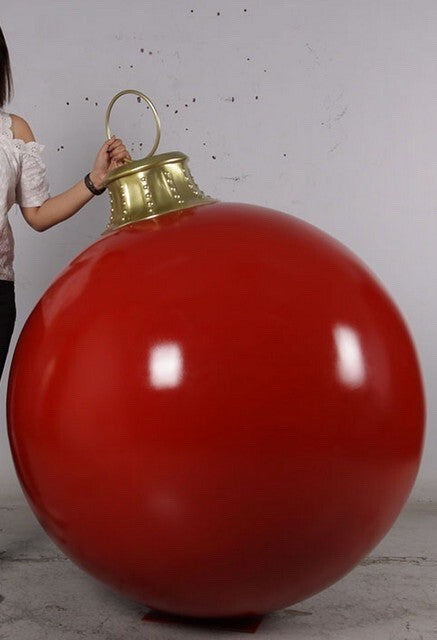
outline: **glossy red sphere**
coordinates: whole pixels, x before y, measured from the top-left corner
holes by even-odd
[[[411,490],[418,468],[422,446],[424,411],[421,379],[414,348],[402,318],[377,281],[349,251],[321,231],[288,215],[260,207],[220,203],[184,210],[126,226],[102,237],[68,265],[38,303],[22,331],[13,360],[8,391],[8,423],[15,464],[26,495],[43,527],[71,558],[95,576],[153,608],[177,614],[211,616],[259,614],[288,606],[332,584],[363,558],[390,528]]]

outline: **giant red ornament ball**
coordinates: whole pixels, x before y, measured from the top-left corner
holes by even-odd
[[[332,584],[358,563],[378,543],[396,519],[414,483],[422,449],[424,409],[421,378],[413,344],[398,310],[373,276],[347,249],[318,229],[287,214],[251,205],[207,203],[124,225],[104,235],[69,264],[43,295],[24,326],[13,358],[8,391],[8,423],[15,464],[25,493],[40,523],[68,556],[96,577],[156,610],[194,616],[230,616],[260,614],[291,605]]]

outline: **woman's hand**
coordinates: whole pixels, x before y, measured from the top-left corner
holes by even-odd
[[[92,170],[90,176],[92,181],[96,188],[100,188],[103,186],[103,182],[108,172],[122,165],[126,159],[130,161],[131,157],[122,141],[123,140],[113,137],[104,143],[98,153]]]

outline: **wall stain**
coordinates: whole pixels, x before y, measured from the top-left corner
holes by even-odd
[[[327,117],[321,124],[327,126],[330,130],[333,125],[344,117],[348,110],[348,105],[341,107],[340,103],[343,97],[344,92],[342,90],[335,99],[331,99],[329,96],[325,99],[324,104],[325,111],[327,112]],[[337,110],[342,109],[339,111]]]
[[[346,113],[348,110],[348,105],[346,105],[342,111],[338,114],[337,115],[334,119],[336,121],[340,120]]]
[[[286,609],[281,612],[275,612],[275,614],[278,613],[283,616],[289,616],[293,617],[300,616],[308,616],[313,615],[312,612],[299,610]]]
[[[17,557],[6,551],[0,551],[0,561],[7,563],[40,563],[63,562],[69,562],[65,556],[48,556],[26,557]]]
[[[329,153],[332,153],[339,147],[341,143],[339,142],[337,142],[334,146],[329,149]]]
[[[396,556],[381,556],[379,557],[370,557],[363,560],[360,564],[362,566],[378,564],[403,563],[407,563],[411,564],[420,565],[430,560],[425,556],[419,556],[415,557],[403,556],[398,557]]]
[[[314,58],[315,62],[320,66],[320,59],[319,57],[314,50],[309,44],[310,43],[306,43],[306,47],[310,53]]]
[[[235,182],[238,182],[246,179],[251,176],[248,175],[250,174],[243,174],[245,175],[237,176],[221,176],[221,179],[224,180],[231,180]]]

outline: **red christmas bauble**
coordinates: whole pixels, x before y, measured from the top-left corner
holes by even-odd
[[[126,225],[102,237],[77,257],[47,290],[24,326],[13,358],[8,393],[8,424],[15,463],[24,491],[43,527],[74,561],[102,580],[151,607],[176,614],[214,616],[260,614],[288,606],[330,585],[357,564],[387,532],[404,504],[416,477],[422,448],[424,410],[421,379],[414,348],[402,318],[377,281],[351,253],[323,232],[286,214],[249,205],[213,203]]]

